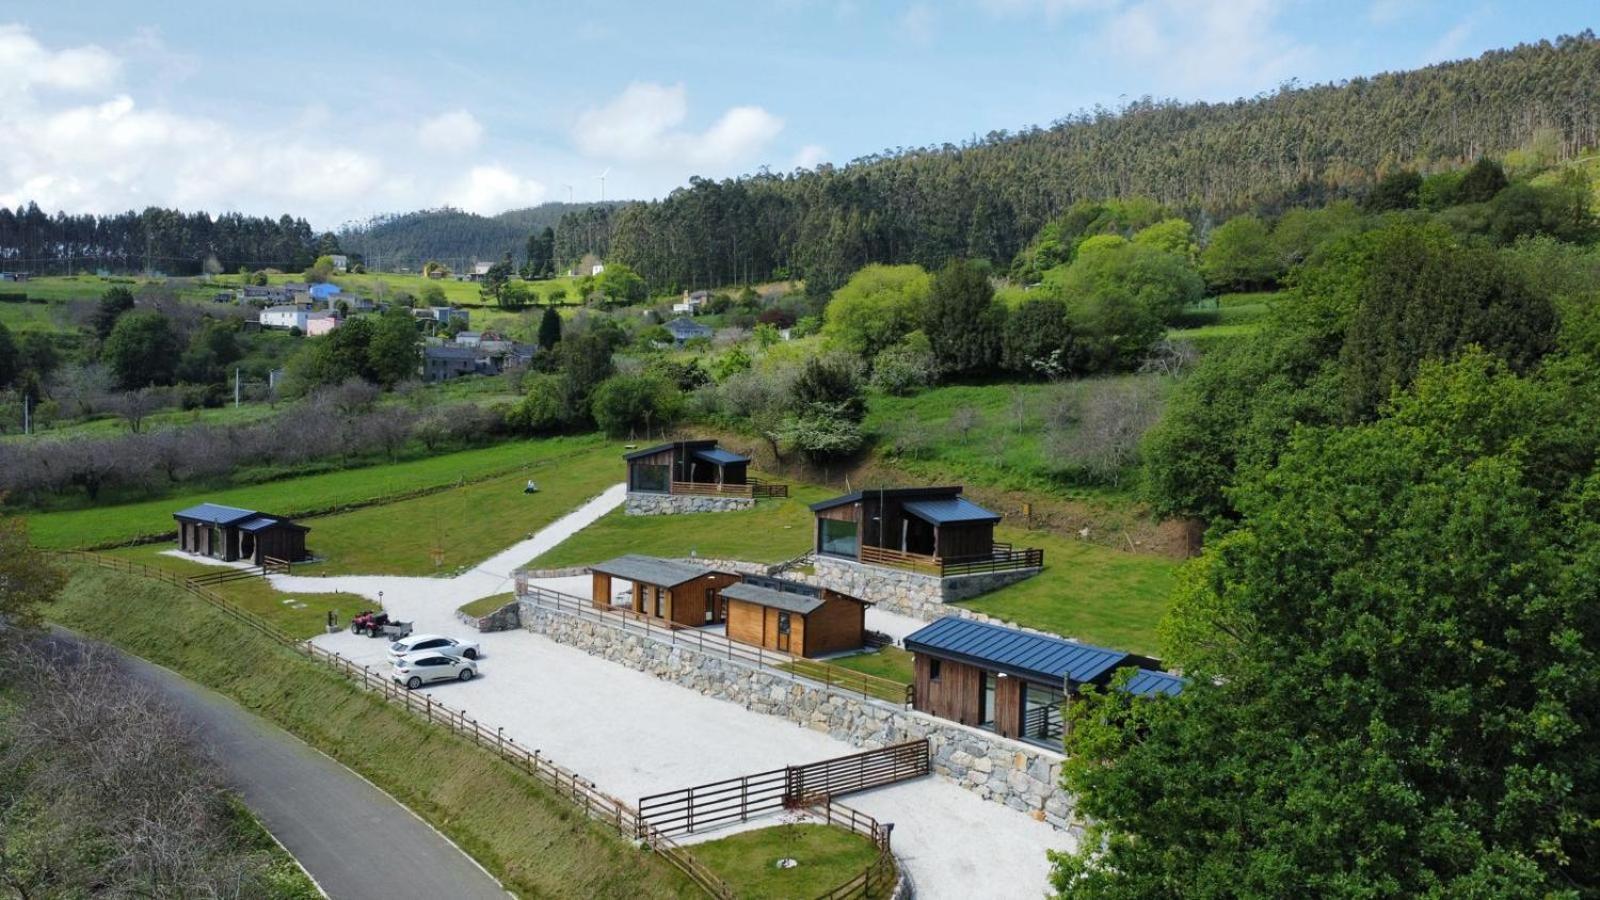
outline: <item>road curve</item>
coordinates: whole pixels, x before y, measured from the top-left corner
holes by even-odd
[[[453,900],[505,900],[510,894],[455,845],[381,790],[289,733],[262,720],[230,700],[172,672],[124,653],[132,676],[156,689],[200,734],[232,787],[332,900],[396,900],[413,897],[449,897]]]

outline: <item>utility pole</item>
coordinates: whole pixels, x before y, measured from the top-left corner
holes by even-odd
[[[240,375],[240,368],[236,366],[235,373],[235,395],[234,399],[236,410],[240,405],[241,394]]]
[[[25,391],[23,395],[24,415],[24,427],[25,435],[31,435],[31,411],[30,407],[31,395]]]

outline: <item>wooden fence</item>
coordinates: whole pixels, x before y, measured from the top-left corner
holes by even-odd
[[[590,600],[531,585],[525,575],[519,572],[516,577],[516,594],[542,608],[605,624],[655,640],[678,646],[691,647],[705,655],[752,664],[793,679],[802,678],[866,698],[885,700],[909,708],[913,699],[913,685],[732,640],[722,635],[644,615],[619,607],[596,608]]]
[[[788,484],[769,482],[751,478],[746,484],[721,484],[717,483],[673,481],[670,485],[669,493],[677,495],[720,496],[743,498],[785,498],[789,496]]]
[[[859,562],[934,574],[941,577],[1007,571],[1043,567],[1045,554],[1041,548],[1027,548],[1017,549],[1008,544],[996,543],[989,554],[960,557],[940,557],[862,545],[859,551]]]
[[[788,766],[785,794],[790,805],[803,805],[924,776],[931,771],[929,741],[924,738],[885,747],[798,766]]]
[[[896,868],[891,846],[892,826],[881,824],[870,816],[836,802],[830,798],[808,805],[807,809],[815,816],[830,825],[846,828],[869,837],[879,851],[873,862],[862,872],[838,886],[820,895],[817,900],[854,900],[858,898],[883,898],[892,893],[896,877]]]

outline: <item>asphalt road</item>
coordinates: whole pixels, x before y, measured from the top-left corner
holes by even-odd
[[[199,731],[230,782],[273,835],[290,851],[332,900],[403,900],[407,898],[448,897],[457,900],[505,900],[510,894],[459,849],[390,796],[289,733],[258,718],[229,699],[141,659],[126,656],[133,676],[157,689]]]

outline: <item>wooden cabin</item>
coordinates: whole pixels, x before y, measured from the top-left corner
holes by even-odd
[[[941,575],[1043,566],[1042,550],[1017,550],[994,541],[994,528],[1002,517],[962,497],[962,486],[908,488],[883,488],[858,491],[811,505],[815,517],[814,550],[818,555],[867,563],[929,570]]]
[[[721,589],[721,597],[726,609],[727,635],[730,639],[803,657],[814,657],[830,653],[859,649],[865,643],[865,601],[836,591],[782,578],[747,575],[743,581]]]
[[[942,618],[904,638],[903,645],[914,655],[914,708],[925,713],[1058,750],[1062,747],[1064,702],[1083,685],[1106,685],[1119,668],[1154,666],[1153,659],[1060,638],[951,616]],[[1182,678],[1157,671],[1140,671],[1125,689],[1141,695],[1181,692]]]
[[[208,503],[203,503],[173,514],[178,526],[178,547],[185,552],[231,562],[243,559],[259,566],[269,561],[297,562],[307,559],[306,535],[310,529],[284,518],[254,511]]]
[[[720,448],[716,440],[689,440],[662,444],[629,453],[624,456],[628,466],[628,490],[634,492],[661,493],[679,493],[674,488],[680,486],[742,486],[748,483],[749,458]]]
[[[692,628],[725,621],[725,612],[717,594],[720,590],[740,580],[739,576],[692,564],[630,554],[589,567],[593,578],[591,599],[594,607],[606,609],[612,607],[613,579],[621,579],[632,583],[630,608],[636,613]]]

